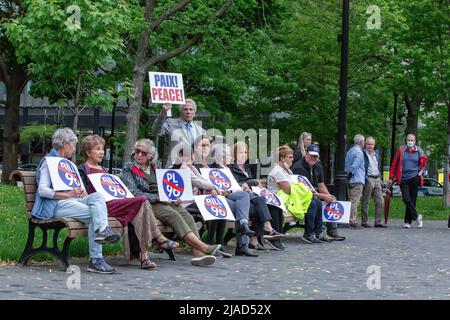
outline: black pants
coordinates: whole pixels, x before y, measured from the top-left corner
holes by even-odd
[[[262,196],[255,196],[251,198],[250,202],[250,206],[249,217],[254,221],[252,229],[256,232],[256,236],[263,236],[264,232],[264,222],[273,220],[272,218],[264,197]]]
[[[420,184],[420,178],[421,177],[417,176],[413,178],[405,181],[403,179],[400,184],[400,189],[401,189],[403,201],[405,205],[405,213],[404,222],[410,224],[418,218],[418,214],[416,210],[416,205],[417,195]]]
[[[282,233],[284,224],[284,220],[283,213],[282,209],[279,208],[271,205],[267,205],[268,208],[271,216],[272,218],[271,222],[272,228],[278,232]]]

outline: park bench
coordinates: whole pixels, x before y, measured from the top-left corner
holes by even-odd
[[[75,238],[88,236],[88,226],[81,222],[71,218],[64,218],[60,217],[47,220],[38,219],[32,216],[31,213],[35,200],[35,194],[37,190],[35,175],[35,171],[22,171],[16,170],[11,173],[9,178],[11,183],[15,184],[22,181],[29,226],[28,237],[24,250],[18,262],[21,266],[26,266],[30,258],[36,254],[41,253],[49,253],[55,256],[64,264],[66,269],[69,265],[68,260],[70,243]],[[123,227],[119,221],[113,217],[109,217],[109,226],[123,236],[124,246],[124,256],[126,265],[130,263],[130,249],[128,233],[128,227]],[[37,228],[41,229],[43,236],[41,245],[35,249],[33,244]],[[58,244],[58,238],[60,231],[67,228],[68,232],[60,251]],[[166,226],[161,222],[157,220],[158,227],[162,233],[169,233],[174,231],[170,227]],[[47,241],[49,236],[48,231],[53,230],[53,237],[52,246],[47,246]],[[176,260],[172,250],[166,250],[170,260]]]

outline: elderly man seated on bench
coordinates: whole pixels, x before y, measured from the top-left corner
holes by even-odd
[[[36,171],[36,183],[38,186],[35,203],[32,210],[32,215],[36,218],[46,220],[56,217],[61,217],[72,218],[88,225],[88,234],[90,259],[87,271],[92,272],[110,274],[115,272],[116,269],[107,264],[102,255],[102,244],[117,242],[120,238],[120,234],[112,230],[108,225],[108,220],[106,204],[102,195],[98,193],[87,194],[85,190],[81,188],[76,188],[69,191],[54,191],[46,158],[47,157],[53,157],[70,158],[76,150],[77,137],[71,129],[67,128],[62,128],[56,130],[52,138],[52,149],[40,162]]]

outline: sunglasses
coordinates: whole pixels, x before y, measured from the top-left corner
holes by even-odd
[[[140,155],[144,156],[144,157],[148,155],[148,152],[138,149],[135,149],[135,153],[136,155]]]

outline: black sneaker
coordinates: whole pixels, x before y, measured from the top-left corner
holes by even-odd
[[[108,264],[106,262],[103,258],[94,258],[90,259],[87,271],[95,273],[109,274],[113,274],[116,270]]]
[[[320,233],[322,234],[316,235],[316,238],[320,241],[324,242],[329,243],[333,241],[334,240],[330,238],[324,233]]]
[[[112,230],[112,228],[108,226],[106,226],[103,231],[98,231],[96,232],[96,236],[94,241],[99,244],[115,243],[115,242],[119,241],[120,237],[121,237],[120,233],[116,232],[117,231]]]
[[[332,233],[327,233],[328,237],[330,237],[332,240],[337,241],[341,241],[345,240],[345,237],[340,235],[336,232],[330,232]]]
[[[303,236],[303,241],[309,244],[320,243],[321,243],[323,242],[319,240],[315,237],[314,233],[313,235],[309,235],[309,236],[305,234]]]
[[[232,256],[232,254],[227,251],[229,250],[226,250],[225,246],[221,245],[221,248],[217,251],[216,255],[217,256],[215,257],[220,256],[224,258],[231,258]]]
[[[281,240],[267,240],[267,242],[271,248],[275,249],[273,250],[281,251],[285,250],[285,246],[282,244]]]

